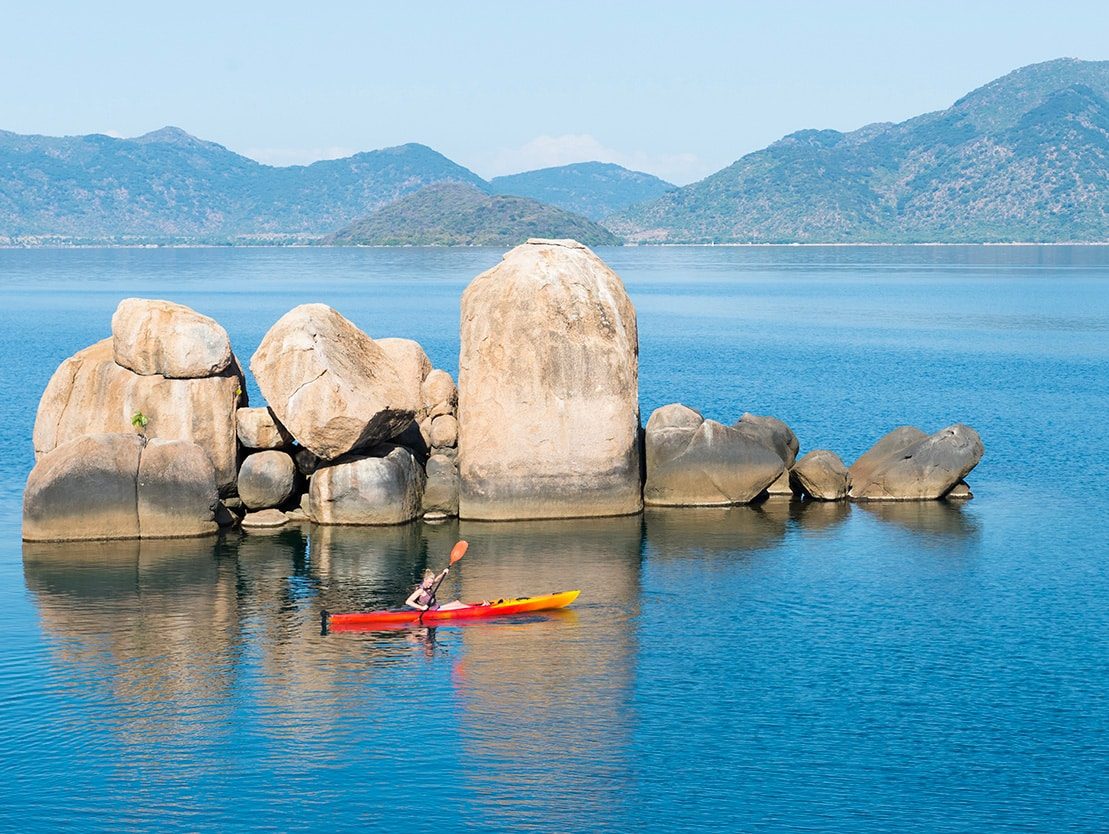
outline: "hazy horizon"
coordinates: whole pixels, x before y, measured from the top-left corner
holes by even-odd
[[[341,3],[311,10],[287,2],[225,7],[205,1],[184,9],[119,4],[110,16],[85,6],[12,8],[0,41],[0,69],[22,83],[8,92],[0,128],[23,134],[137,136],[170,124],[269,165],[302,164],[410,142],[426,144],[485,178],[582,161],[613,162],[681,184],[697,180],[797,129],[851,129],[945,108],[969,91],[1019,67],[1061,57],[1102,60],[1109,37],[1109,19],[1094,2],[1053,3],[1050,14],[994,2],[835,6],[799,3],[780,10],[712,2],[682,11],[665,4],[596,7],[573,1],[539,9],[494,2],[475,12],[439,2],[412,10]]]

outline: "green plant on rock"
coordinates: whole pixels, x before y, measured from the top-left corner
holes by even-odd
[[[131,424],[138,430],[140,434],[144,434],[149,421],[148,417],[140,411],[136,411],[131,418]]]

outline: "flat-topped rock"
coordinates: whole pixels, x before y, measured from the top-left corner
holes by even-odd
[[[509,251],[498,265],[476,277],[463,294],[461,306],[461,348],[458,392],[460,515],[466,519],[522,519],[618,515],[638,512],[641,507],[638,431],[638,347],[635,310],[619,277],[587,247],[573,241],[532,240]]]
[[[334,309],[322,304],[305,304],[291,310],[270,328],[249,364],[259,386],[277,418],[301,445],[324,460],[333,460],[349,452],[393,437],[405,429],[419,408],[419,388],[403,382],[388,352]]]
[[[120,302],[111,320],[114,361],[132,372],[143,375],[160,375],[168,378],[185,379],[215,376],[228,368],[232,360],[231,345],[226,330],[213,319],[182,305],[167,301],[137,298],[128,298]]]
[[[248,512],[243,518],[240,525],[245,528],[264,529],[282,527],[289,523],[289,518],[281,510],[271,508],[254,512]]]

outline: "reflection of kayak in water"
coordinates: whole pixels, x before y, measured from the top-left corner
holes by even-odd
[[[427,610],[399,609],[378,611],[338,613],[321,612],[322,625],[326,628],[340,628],[344,626],[361,626],[373,624],[393,624],[442,622],[450,620],[467,620],[488,618],[563,608],[571,604],[579,596],[579,589],[540,596],[511,599],[501,599],[486,603],[465,604],[456,608]]]

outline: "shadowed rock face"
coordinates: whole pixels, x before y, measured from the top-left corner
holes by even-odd
[[[239,473],[238,483],[239,495],[246,507],[251,510],[256,510],[277,507],[285,502],[292,494],[296,480],[297,470],[292,456],[285,452],[277,450],[265,450],[248,456],[244,461]]]
[[[746,433],[710,420],[704,420],[699,413],[678,403],[655,410],[648,422],[645,435],[647,477],[643,495],[646,505],[663,506],[711,506],[749,503],[776,481],[786,467],[778,454]]]
[[[826,450],[813,450],[795,463],[790,471],[792,480],[803,494],[818,500],[833,501],[845,499],[848,493],[848,471],[839,457],[833,452]]]
[[[984,452],[982,441],[976,431],[962,424],[956,424],[881,457],[874,455],[860,478],[851,482],[851,497],[860,500],[928,500],[942,497],[960,482],[979,462]]]
[[[402,447],[393,447],[386,455],[377,457],[364,455],[345,458],[318,469],[312,476],[309,494],[309,517],[319,524],[377,525],[398,524],[413,520],[419,514],[425,479],[424,472],[410,452]]]
[[[427,462],[426,471],[427,478],[422,500],[422,511],[426,518],[444,518],[458,515],[459,480],[456,460],[444,455],[438,454],[430,457]]]
[[[408,426],[420,405],[419,384],[404,384],[388,352],[332,308],[322,304],[307,304],[294,308],[271,327],[249,364],[262,392],[277,418],[300,444],[324,460],[333,460],[351,451],[393,438]]]
[[[208,456],[195,444],[184,441],[145,440],[133,433],[84,435],[45,454],[30,473],[24,494],[23,539],[30,541],[71,541],[105,539],[188,537],[217,532],[214,512],[218,502],[214,469]]]
[[[216,321],[185,306],[166,301],[135,298],[122,300],[112,318],[112,336],[115,361],[123,367],[142,375],[159,375],[169,378],[200,378],[222,373],[232,362],[231,346],[226,331]]]
[[[463,295],[461,309],[461,346],[458,402],[461,517],[482,520],[601,516],[634,513],[641,509],[638,436],[638,347],[635,311],[619,277],[590,250],[574,241],[533,240],[508,252],[500,264],[475,278]]]
[[[33,434],[36,459],[64,443],[83,435],[108,433],[115,434],[135,434],[131,419],[138,412],[149,420],[145,430],[147,437],[190,441],[201,447],[211,459],[220,489],[225,492],[235,484],[238,458],[235,411],[246,402],[242,372],[235,358],[219,375],[192,379],[173,379],[154,374],[146,375],[137,374],[117,364],[114,358],[112,339],[106,339],[79,352],[62,363],[52,377],[40,401]]]
[[[793,466],[799,449],[798,438],[785,422],[774,417],[745,413],[732,427],[777,453],[787,468]]]

